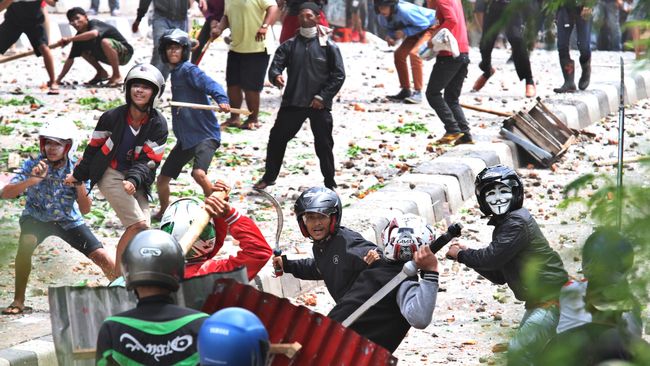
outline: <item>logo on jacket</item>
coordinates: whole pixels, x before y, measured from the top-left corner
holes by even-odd
[[[339,255],[334,255],[333,258],[333,262],[335,265],[339,263]]]
[[[125,343],[124,347],[132,352],[141,352],[151,355],[158,363],[160,357],[166,356],[176,352],[184,352],[194,343],[191,335],[178,336],[164,344],[149,344],[143,345],[133,336],[127,333],[123,333],[120,337],[120,341]]]

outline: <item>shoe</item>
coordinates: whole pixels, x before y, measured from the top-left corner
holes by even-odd
[[[96,16],[98,13],[98,11],[94,9],[91,8],[86,11],[86,15],[91,16]]]
[[[496,69],[492,68],[491,67],[489,76],[485,76],[485,74],[481,74],[474,84],[472,90],[474,92],[481,90],[484,86],[490,77],[495,74]]]
[[[454,144],[455,146],[465,144],[473,144],[475,143],[472,138],[471,135],[464,135],[455,141]]]
[[[121,15],[121,12],[117,9],[115,9],[110,11],[111,16],[115,17]]]
[[[403,100],[411,96],[412,94],[410,89],[408,89],[404,88],[400,90],[400,92],[395,95],[392,95],[388,96],[388,99],[397,100]]]
[[[464,133],[460,132],[458,133],[447,133],[441,138],[436,141],[436,144],[452,144],[457,140],[464,136]]]
[[[253,188],[257,190],[263,190],[267,188],[269,186],[275,185],[276,183],[275,181],[271,182],[267,182],[262,179],[261,178],[258,182],[253,185]]]
[[[417,90],[411,94],[411,96],[404,99],[404,102],[408,104],[420,104],[422,101],[422,92]]]
[[[574,81],[575,71],[575,65],[574,61],[570,59],[566,60],[561,59],[560,62],[562,69],[562,73],[564,78],[564,82],[562,86],[558,88],[554,88],[553,91],[556,93],[571,93],[576,91],[576,86]]]
[[[534,84],[526,84],[525,92],[525,96],[528,98],[531,98],[535,96],[536,94],[536,88]]]
[[[580,90],[584,90],[588,87],[590,83],[591,67],[591,62],[589,59],[588,61],[579,63],[581,64],[582,71],[581,76],[578,83],[578,86]]]

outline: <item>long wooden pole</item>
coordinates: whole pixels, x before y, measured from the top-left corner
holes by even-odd
[[[468,109],[477,111],[491,114],[504,117],[510,117],[514,114],[505,112],[493,110],[468,104],[460,103],[461,107]]]
[[[174,101],[170,101],[170,105],[172,106],[189,108],[206,110],[219,111],[219,106],[211,105],[199,104],[182,102]],[[229,113],[241,114],[247,116],[251,114],[250,110],[235,108],[231,108]]]
[[[30,51],[23,52],[9,56],[0,59],[0,64],[8,62],[25,57],[30,56],[35,54],[34,50]],[[53,49],[61,46],[57,43],[53,43],[48,46],[51,49]]]
[[[210,216],[206,210],[202,209],[193,219],[192,224],[181,238],[179,242],[184,254],[186,254],[189,252],[193,245],[200,236],[206,226],[210,220]],[[211,196],[216,196],[225,199],[229,192],[221,191],[216,191],[211,194]]]

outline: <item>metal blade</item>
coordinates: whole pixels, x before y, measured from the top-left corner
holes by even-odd
[[[275,239],[275,246],[276,250],[279,250],[279,246],[281,234],[283,227],[283,215],[282,208],[279,202],[270,194],[264,190],[259,189],[255,189],[255,191],[268,200],[269,200],[275,209],[277,214],[277,225]]]
[[[401,272],[400,272],[387,283],[367,300],[341,323],[343,326],[348,327],[361,316],[371,307],[382,299],[395,288],[403,281],[409,276],[405,271],[404,267]]]

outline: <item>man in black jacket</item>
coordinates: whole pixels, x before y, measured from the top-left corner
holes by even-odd
[[[540,351],[555,333],[559,318],[558,302],[560,290],[569,278],[560,257],[550,246],[530,212],[523,207],[523,184],[515,172],[509,167],[497,165],[485,169],[477,175],[475,192],[481,211],[487,216],[491,217],[487,225],[495,226],[492,236],[492,241],[487,247],[480,249],[469,249],[463,245],[457,244],[451,246],[446,255],[471,268],[492,282],[498,284],[507,284],[518,300],[524,301],[526,309],[518,331],[509,342],[508,364],[524,365],[533,363],[535,353]]]
[[[362,237],[359,233],[340,226],[342,211],[342,205],[337,193],[325,187],[312,187],[302,193],[294,205],[294,209],[301,232],[304,236],[313,239],[313,258],[290,260],[285,256],[276,256],[273,260],[274,267],[304,280],[323,280],[333,300],[337,303],[352,286],[360,273],[368,268],[368,263],[372,263],[379,258],[376,245]]]
[[[320,7],[311,1],[301,5],[298,17],[300,24],[299,34],[283,43],[276,51],[268,73],[270,82],[280,89],[286,85],[281,72],[287,67],[288,78],[281,105],[274,125],[271,130],[268,144],[264,176],[255,184],[256,188],[262,189],[274,184],[281,167],[287,144],[297,133],[306,119],[310,118],[310,125],[313,133],[316,153],[320,161],[320,166],[326,188],[333,188],[337,186],[334,179],[335,169],[332,149],[334,144],[332,134],[333,122],[331,112],[333,98],[341,88],[345,78],[345,72],[342,58],[339,49],[329,38],[324,27],[318,25],[320,14]]]
[[[151,64],[141,64],[133,67],[125,77],[126,104],[105,112],[99,120],[81,160],[65,181],[69,184],[90,179],[91,190],[96,184],[115,212],[125,229],[117,245],[116,264],[120,261],[121,254],[131,239],[142,230],[148,229],[150,224],[149,205],[150,188],[155,179],[156,169],[162,159],[168,134],[167,122],[161,113],[154,108],[154,101],[162,95],[165,83],[161,73]]]

